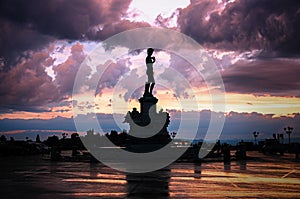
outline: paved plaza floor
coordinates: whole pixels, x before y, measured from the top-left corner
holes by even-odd
[[[99,163],[94,164],[79,162],[54,162],[42,160],[41,157],[31,157],[1,158],[1,179],[0,183],[2,199],[9,198],[298,198],[300,194],[300,162],[294,160],[292,155],[278,156],[266,156],[259,153],[247,153],[256,158],[245,161],[233,161],[229,164],[225,164],[221,162],[197,163],[174,163],[166,168],[154,172],[142,174],[128,174],[114,170]]]

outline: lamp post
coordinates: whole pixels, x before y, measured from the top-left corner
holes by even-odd
[[[255,145],[257,145],[257,141],[256,138],[258,137],[259,133],[259,132],[254,131],[253,134],[255,142]]]
[[[292,132],[294,128],[293,127],[289,127],[289,126],[285,128],[284,127],[284,131],[288,134],[289,144],[290,146],[290,135]]]

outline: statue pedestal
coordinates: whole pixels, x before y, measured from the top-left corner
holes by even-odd
[[[141,116],[146,125],[148,125],[150,122],[150,117],[148,116],[156,114],[156,104],[158,101],[158,99],[152,95],[147,95],[149,96],[143,96],[143,97],[139,99],[140,104],[140,108]]]
[[[136,152],[148,152],[156,150],[168,144],[171,140],[170,136],[167,130],[167,126],[169,125],[170,119],[168,112],[163,112],[162,110],[157,113],[156,106],[158,99],[149,93],[145,92],[143,96],[139,99],[140,107],[140,111],[139,113],[135,107],[131,112],[129,111],[125,117],[125,123],[129,123],[130,127],[128,137],[128,142],[127,149]],[[134,135],[139,136],[137,135],[141,135],[148,138],[134,137]]]

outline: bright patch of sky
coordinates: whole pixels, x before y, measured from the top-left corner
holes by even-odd
[[[239,61],[246,60],[246,61],[250,61],[255,60],[255,56],[256,58],[261,52],[261,50],[255,49],[256,50],[246,51],[241,53],[236,51],[227,51],[216,49],[206,49],[208,53],[214,61],[217,66],[222,70],[223,70]]]
[[[53,64],[45,69],[46,73],[53,79],[51,80],[55,80],[55,73],[53,69],[53,66],[61,64],[65,62],[71,54],[71,49],[74,44],[74,42],[70,42],[63,40],[59,40],[55,42],[54,43],[54,49],[49,56],[55,60]],[[88,54],[94,50],[99,44],[99,42],[89,41],[87,42],[79,42],[84,46],[84,50],[85,54]]]
[[[137,0],[133,0],[129,7],[127,14],[128,15],[123,18],[133,21],[143,21],[148,23],[152,25],[156,25],[155,24],[156,17],[160,15],[165,18],[169,17],[179,8],[183,8],[187,7],[190,3],[190,1],[188,0],[173,1],[165,0],[155,0],[149,1]],[[170,24],[170,26],[176,26],[177,17],[175,17]]]
[[[54,49],[52,53],[51,52],[50,57],[54,59],[55,60],[53,64],[45,69],[45,72],[53,79],[51,80],[55,80],[55,73],[53,69],[54,64],[55,65],[58,65],[65,62],[69,56],[71,52],[71,44],[63,40],[58,40],[52,45],[54,45]]]
[[[234,0],[217,0],[218,6],[216,6],[216,8],[212,10],[209,11],[211,12],[208,12],[205,18],[206,21],[209,21],[210,17],[211,14],[215,12],[216,12],[220,15],[225,8],[228,3],[232,3],[236,1]]]
[[[130,66],[130,70],[132,70],[136,69],[139,76],[141,76],[145,75],[146,67],[145,62],[145,58],[147,55],[146,50],[144,50],[144,51],[134,56],[130,55],[129,56],[131,64]],[[164,72],[165,69],[169,67],[170,55],[170,54],[164,51],[157,51],[159,52],[155,52],[153,56],[155,56],[157,61],[158,59],[159,61],[155,63],[154,68],[155,66],[155,76],[157,76],[163,72]]]

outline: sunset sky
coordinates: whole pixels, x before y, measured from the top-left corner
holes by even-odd
[[[158,106],[171,113],[170,131],[178,129],[181,112],[200,112],[201,117],[199,135],[206,131],[211,111],[217,112],[222,111],[226,119],[221,138],[226,139],[252,138],[252,131],[259,131],[261,138],[271,137],[273,133],[283,133],[283,127],[290,126],[295,128],[292,137],[300,137],[300,2],[291,0],[190,0],[154,0],[150,1],[140,0],[54,0],[50,1],[30,0],[1,0],[0,6],[0,134],[7,134],[22,138],[31,134],[35,136],[41,129],[40,134],[53,130],[77,131],[72,117],[86,118],[86,129],[77,129],[82,132],[94,127],[88,122],[95,112],[104,130],[129,128],[124,124],[118,127],[112,120],[112,112],[122,118],[132,107],[139,107],[137,98],[141,97],[143,84],[145,77],[145,62],[146,50],[142,49],[138,52],[123,55],[109,66],[95,91],[95,105],[77,101],[75,103],[81,110],[74,115],[72,106],[74,81],[79,68],[89,54],[106,39],[120,32],[136,28],[149,27],[165,28],[184,33],[199,43],[214,61],[222,77],[225,89],[225,110],[212,110],[209,91],[200,79],[194,76],[187,62],[174,54],[162,50],[153,53],[157,60],[154,66],[155,79],[166,78],[173,87],[167,89],[162,83],[155,88],[155,96],[159,99]],[[168,73],[169,69],[177,71],[191,83],[192,89],[187,89]],[[191,107],[180,107],[180,100],[188,100],[194,97],[193,95],[197,95],[198,109]],[[114,93],[120,80],[127,85],[118,93]],[[129,93],[128,87],[136,89],[134,93]],[[188,137],[188,127],[185,134],[180,137]],[[80,98],[84,99],[84,92]]]

